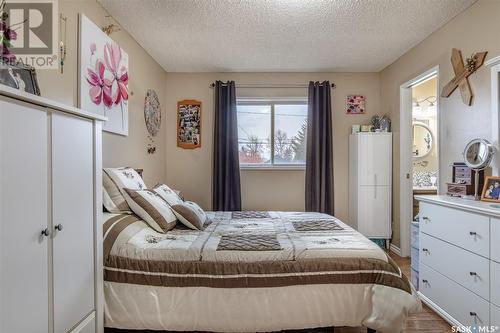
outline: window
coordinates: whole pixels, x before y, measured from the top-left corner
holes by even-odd
[[[307,103],[307,99],[293,100],[279,100],[267,101],[257,100],[238,100],[237,108],[238,118],[238,137],[240,165],[245,167],[304,166],[306,157]]]

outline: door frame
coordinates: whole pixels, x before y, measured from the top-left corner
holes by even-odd
[[[439,66],[435,66],[401,85],[400,86],[400,122],[399,126],[400,134],[400,140],[399,144],[400,152],[400,172],[399,176],[400,182],[400,250],[402,258],[410,256],[410,224],[413,219],[413,185],[412,176],[413,172],[412,153],[412,140],[411,135],[405,135],[412,132],[412,87],[421,83],[435,76],[437,81],[437,88],[439,91]],[[438,195],[440,192],[440,160],[441,144],[440,135],[441,131],[440,124],[440,98],[436,90],[436,96],[437,124],[438,132],[436,136],[438,151]]]

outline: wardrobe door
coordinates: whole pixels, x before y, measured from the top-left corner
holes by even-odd
[[[391,172],[392,168],[392,137],[390,134],[382,133],[378,133],[374,134],[359,134],[358,143],[358,159],[359,177],[358,181],[359,185],[386,186],[391,185],[391,180],[392,176]]]
[[[48,245],[49,239],[45,234],[49,235],[48,224],[48,139],[47,130],[48,124],[46,111],[0,96],[0,271],[0,333],[48,332],[48,286]]]
[[[391,188],[388,186],[359,186],[358,200],[359,204],[358,209],[358,231],[367,237],[378,238],[390,238],[391,234]]]
[[[93,230],[93,137],[92,122],[81,118],[60,114],[54,112],[51,117],[52,141],[53,226],[53,262],[54,306],[54,332],[67,332],[94,310],[94,273]]]

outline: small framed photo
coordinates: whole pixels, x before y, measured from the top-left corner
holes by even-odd
[[[487,201],[500,203],[500,177],[493,176],[490,176],[486,177],[485,182],[483,188],[481,199],[483,201]]]
[[[36,73],[34,68],[20,63],[11,64],[0,62],[0,84],[2,84],[22,91],[40,96],[40,90],[38,85]]]
[[[361,95],[348,95],[346,101],[346,114],[365,114],[366,111],[365,106],[365,96]]]

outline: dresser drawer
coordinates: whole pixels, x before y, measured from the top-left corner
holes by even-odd
[[[491,221],[491,259],[496,261],[496,262],[500,263],[500,219],[496,219],[492,218]]]
[[[500,264],[493,261],[490,261],[491,287],[491,302],[500,307]]]
[[[442,206],[421,202],[420,205],[420,230],[425,233],[447,241],[461,247],[488,258],[489,256],[489,228],[489,219],[488,217]]]
[[[490,314],[491,318],[490,323],[491,326],[496,326],[500,327],[500,307],[496,307],[496,306],[492,304],[491,306],[491,310]]]
[[[465,287],[487,300],[489,300],[489,283],[490,277],[489,271],[490,261],[482,257],[425,234],[422,234],[420,238],[420,258],[421,262]]]
[[[463,325],[465,326],[476,325],[489,325],[490,306],[488,302],[444,276],[424,264],[420,266],[419,279],[419,291]]]

